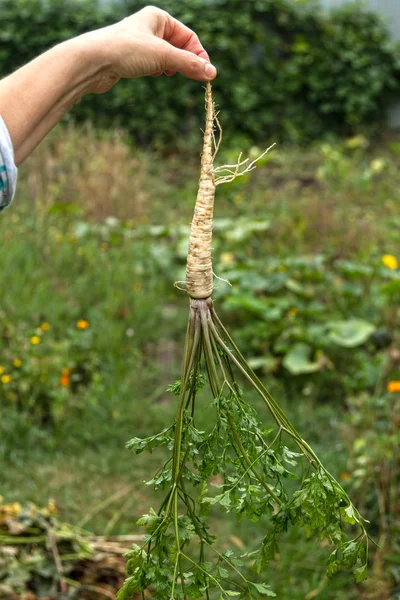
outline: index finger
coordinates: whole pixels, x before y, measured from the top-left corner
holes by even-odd
[[[179,49],[188,51],[208,61],[210,61],[208,54],[202,45],[196,33],[188,27],[167,13],[168,16],[166,25],[164,32],[163,39]]]

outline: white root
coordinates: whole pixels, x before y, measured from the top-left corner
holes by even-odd
[[[259,156],[255,159],[249,163],[249,157],[241,161],[242,153],[239,154],[238,161],[235,165],[226,165],[218,167],[214,169],[214,174],[223,173],[228,173],[228,175],[222,175],[216,178],[215,183],[216,186],[225,183],[231,182],[238,177],[242,176],[251,171],[255,169],[257,165],[256,163],[262,159],[275,145],[275,143],[268,148]],[[241,172],[239,168],[245,165],[247,165]]]
[[[201,158],[201,169],[197,196],[190,234],[187,260],[186,277],[186,290],[191,298],[207,298],[211,296],[213,289],[212,260],[211,253],[213,213],[215,192],[215,179],[213,170],[214,136],[215,109],[212,96],[211,84],[206,85],[206,121],[204,133],[203,150]]]
[[[175,286],[182,291],[184,285],[187,292],[192,299],[205,299],[211,296],[213,289],[213,278],[214,274],[212,268],[212,231],[215,190],[217,185],[229,182],[251,171],[256,167],[256,163],[264,157],[274,144],[262,153],[259,157],[252,161],[248,158],[243,161],[241,152],[237,163],[233,165],[225,165],[214,169],[214,159],[218,152],[222,139],[222,128],[219,122],[212,96],[211,84],[206,85],[206,123],[204,133],[203,151],[201,157],[201,170],[197,198],[190,233],[186,273],[186,282],[176,282]],[[218,130],[218,139],[216,139],[216,130]]]

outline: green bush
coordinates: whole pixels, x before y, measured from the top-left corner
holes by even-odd
[[[219,71],[215,86],[217,100],[223,109],[223,125],[226,131],[252,140],[265,142],[267,138],[307,141],[328,133],[344,133],[381,124],[392,99],[399,91],[399,53],[390,41],[386,28],[377,14],[352,6],[324,15],[314,1],[294,2],[287,0],[255,0],[245,3],[240,0],[163,0],[160,5],[197,31]],[[87,97],[74,109],[73,116],[80,120],[90,118],[103,127],[118,122],[141,144],[155,143],[175,147],[189,146],[188,134],[199,131],[203,118],[202,84],[177,76],[173,83],[165,77],[120,82],[108,95]],[[99,6],[95,0],[81,2],[77,0],[3,0],[0,39],[0,74],[4,75],[56,43],[79,33],[111,23],[143,7],[146,3],[139,0],[126,0],[115,5]]]
[[[98,396],[104,392],[103,380],[106,362],[97,349],[93,333],[90,328],[90,323],[85,319],[80,319],[75,323],[58,332],[46,321],[33,327],[25,323],[12,323],[2,311],[0,317],[0,333],[2,340],[2,363],[0,367],[0,404],[12,406],[18,411],[30,416],[43,425],[47,425],[63,418],[67,410],[80,405],[82,395],[88,397],[88,392]]]

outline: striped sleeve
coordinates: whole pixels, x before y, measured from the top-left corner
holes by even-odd
[[[0,115],[0,211],[9,205],[14,197],[17,179],[17,168],[14,159],[14,152],[12,142],[7,128],[3,120]]]

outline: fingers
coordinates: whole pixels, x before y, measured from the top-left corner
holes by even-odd
[[[149,27],[155,35],[179,49],[188,51],[209,62],[209,58],[208,54],[202,45],[196,33],[188,27],[173,17],[168,12],[153,6],[149,6],[139,12],[146,18]]]
[[[214,79],[217,73],[215,68],[208,60],[196,55],[192,51],[178,49],[168,44],[166,48],[165,63],[165,69],[168,74],[173,74],[173,72],[178,72],[189,78],[202,81],[209,81]]]
[[[163,10],[152,6],[148,6],[125,20],[133,32],[138,31],[143,35],[149,34],[153,39],[148,48],[153,54],[152,61],[155,68],[149,71],[142,70],[141,75],[150,74],[158,76],[164,72],[169,76],[178,72],[187,77],[202,81],[210,81],[216,77],[216,69],[210,62],[208,55],[195,32]]]
[[[185,50],[194,54],[208,61],[209,61],[209,57],[206,51],[203,47],[196,33],[179,21],[167,13],[165,13],[167,19],[163,37],[163,39],[179,49]]]

